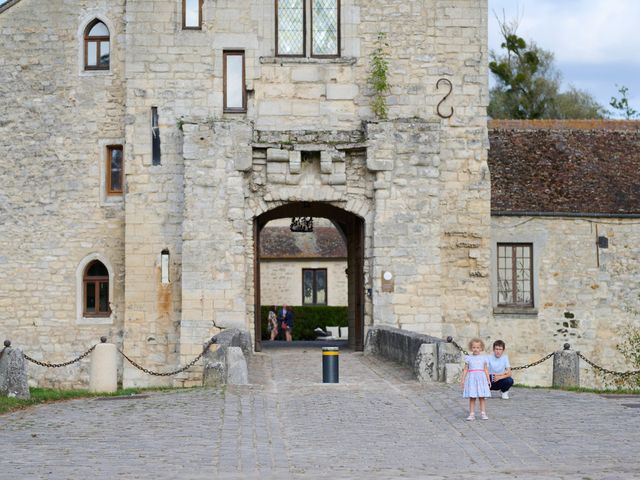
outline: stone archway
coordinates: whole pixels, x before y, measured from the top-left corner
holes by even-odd
[[[260,270],[260,232],[269,221],[281,218],[296,217],[323,217],[331,220],[346,240],[348,257],[347,261],[349,338],[349,346],[358,351],[364,350],[364,316],[365,312],[364,263],[365,223],[362,217],[327,203],[319,202],[290,202],[263,213],[254,219],[254,316],[255,350],[261,352],[261,307]]]

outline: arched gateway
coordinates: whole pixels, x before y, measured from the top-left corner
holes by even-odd
[[[327,203],[319,202],[291,202],[275,208],[256,217],[254,224],[254,290],[255,306],[254,315],[255,351],[261,351],[261,322],[260,256],[260,234],[263,228],[268,222],[279,218],[298,217],[320,217],[330,219],[341,234],[347,246],[347,267],[349,338],[349,347],[362,351],[364,343],[365,288],[364,284],[365,244],[365,223],[363,218],[345,210]]]

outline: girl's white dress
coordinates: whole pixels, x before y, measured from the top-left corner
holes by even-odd
[[[491,397],[490,389],[488,383],[487,377],[485,373],[485,365],[488,365],[488,359],[486,355],[465,355],[464,360],[468,366],[468,370],[464,385],[463,396],[465,398],[482,398]]]

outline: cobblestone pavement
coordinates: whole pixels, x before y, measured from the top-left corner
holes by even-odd
[[[388,362],[343,350],[340,357],[340,384],[325,385],[321,383],[321,355],[317,346],[296,349],[268,348],[251,358],[251,385],[220,390],[202,389],[152,394],[139,399],[81,400],[46,405],[0,416],[0,479],[118,479],[331,478],[560,479],[640,479],[640,407],[640,397],[605,398],[599,395],[515,388],[511,400],[492,399],[488,401],[489,421],[466,422],[466,403],[458,386],[417,384],[406,370]]]

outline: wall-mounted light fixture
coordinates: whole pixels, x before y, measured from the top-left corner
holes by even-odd
[[[167,284],[170,282],[169,269],[169,262],[170,256],[169,251],[170,250],[166,249],[161,252],[161,281],[163,284]]]

